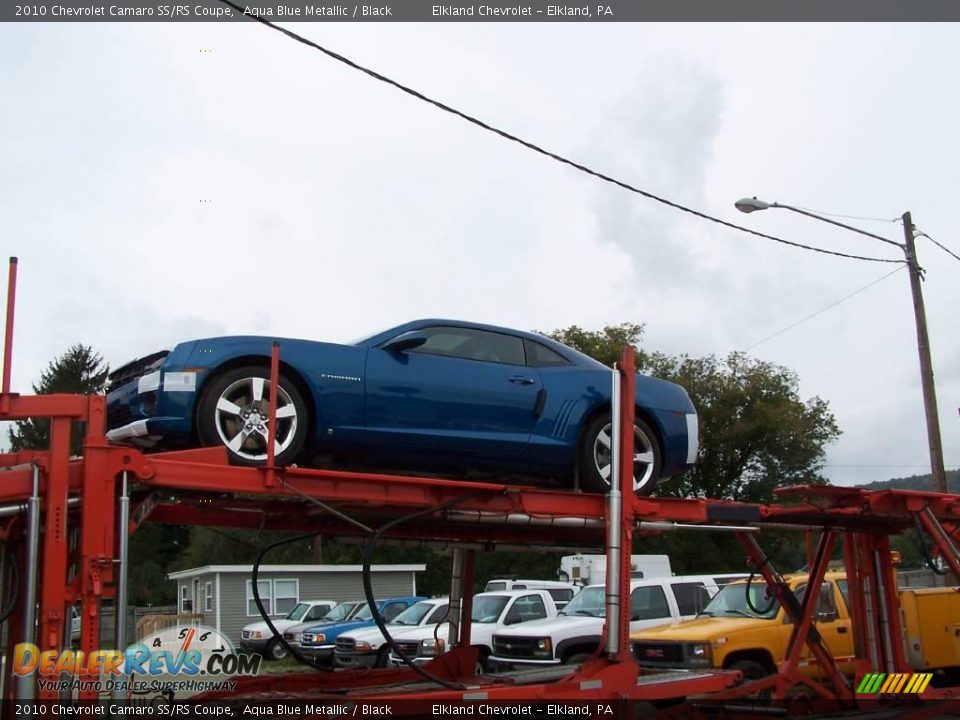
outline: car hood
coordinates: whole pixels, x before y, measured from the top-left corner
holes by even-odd
[[[506,628],[497,631],[495,635],[516,636],[549,635],[555,632],[564,633],[575,633],[580,634],[601,632],[605,621],[603,618],[583,616],[558,616],[558,617],[531,621],[519,624],[515,627]]]
[[[258,631],[270,635],[271,631],[266,622],[262,621],[244,626],[243,631],[253,632]],[[278,632],[283,632],[298,624],[297,621],[288,619],[280,619],[271,621]]]
[[[362,621],[342,623],[336,623],[316,625],[307,628],[302,631],[304,633],[324,633],[328,638],[332,636],[338,636],[344,633],[353,630],[366,628],[371,626],[375,623],[371,620],[368,621]]]
[[[630,635],[631,641],[698,642],[707,642],[719,637],[771,625],[775,621],[743,617],[702,617],[696,619],[654,627],[635,632]]]
[[[375,647],[386,641],[378,626],[374,626],[345,634],[341,634],[340,637],[348,637],[356,641],[368,642]],[[410,638],[418,631],[427,630],[427,634],[421,637],[431,637],[434,625],[426,626],[386,625],[386,627],[392,638],[396,639],[403,638]],[[417,635],[417,639],[422,636]]]

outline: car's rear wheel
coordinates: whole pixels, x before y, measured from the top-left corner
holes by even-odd
[[[612,434],[611,412],[604,412],[592,420],[584,431],[579,452],[580,481],[582,489],[588,492],[609,493],[612,453],[615,443]],[[634,450],[633,485],[634,493],[642,496],[651,494],[659,482],[662,460],[662,452],[656,435],[649,425],[640,418],[636,418],[634,424]]]
[[[198,407],[197,428],[203,445],[225,445],[232,463],[243,465],[261,465],[267,461],[267,444],[270,433],[269,422],[269,410],[273,392],[267,367],[248,366],[233,369],[213,378],[204,389]],[[306,404],[300,392],[288,378],[281,374],[276,399],[276,430],[273,438],[275,461],[279,466],[289,464],[295,460],[305,444],[308,425]]]

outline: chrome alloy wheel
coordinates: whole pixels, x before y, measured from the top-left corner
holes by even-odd
[[[651,483],[656,483],[657,479],[653,477],[656,463],[653,441],[642,428],[634,426],[634,452],[633,489],[635,493],[645,488]],[[608,423],[599,431],[594,442],[593,457],[598,472],[605,483],[609,486],[610,480],[612,453],[612,441],[611,436],[612,424]]]
[[[271,384],[267,379],[255,376],[238,379],[223,390],[215,405],[215,427],[221,441],[233,454],[247,461],[266,461],[269,433],[269,406],[271,395]],[[279,456],[295,439],[298,422],[297,409],[290,395],[280,386],[277,396],[276,421],[277,425],[274,441],[274,455]]]

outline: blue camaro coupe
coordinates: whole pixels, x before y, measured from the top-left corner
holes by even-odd
[[[276,414],[275,453],[277,464],[372,464],[381,468],[413,468],[423,472],[472,472],[556,478],[596,493],[609,489],[611,435],[611,372],[608,367],[564,345],[537,334],[465,322],[418,319],[348,345],[298,340],[280,340],[281,365]],[[270,398],[269,361],[273,338],[238,336],[189,341],[125,365],[111,374],[108,394],[109,440],[165,448],[223,444],[235,464],[255,465],[265,462]],[[697,414],[685,390],[674,383],[637,375],[634,486],[637,494],[649,494],[663,478],[679,473],[695,461],[698,448]]]

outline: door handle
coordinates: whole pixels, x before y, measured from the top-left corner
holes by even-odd
[[[847,633],[848,630],[846,626],[839,626],[837,629],[838,634],[843,634]]]
[[[516,375],[509,378],[509,380],[511,383],[523,385],[530,385],[535,383],[535,379],[525,376]]]

